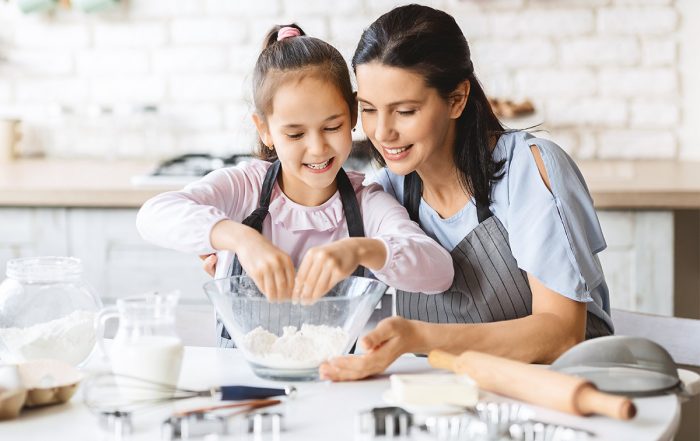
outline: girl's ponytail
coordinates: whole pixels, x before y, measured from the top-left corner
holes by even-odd
[[[306,34],[301,27],[294,23],[286,25],[276,25],[268,32],[263,41],[263,45],[262,49],[264,50],[274,44],[283,39],[288,38],[295,36],[305,36]],[[280,34],[280,30],[285,30],[281,36]],[[298,32],[291,31],[289,30],[295,30]]]

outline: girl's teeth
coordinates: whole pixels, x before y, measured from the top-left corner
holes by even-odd
[[[394,155],[394,154],[398,154],[408,149],[408,147],[402,147],[404,148],[391,149],[387,149],[387,152]]]
[[[330,160],[324,161],[326,162],[315,164],[306,164],[309,168],[316,169],[323,169],[329,165]]]

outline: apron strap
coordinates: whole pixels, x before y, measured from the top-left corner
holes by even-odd
[[[404,181],[403,205],[408,212],[410,219],[419,224],[419,208],[423,190],[422,181],[415,171],[405,176]],[[477,200],[476,205],[478,222],[482,223],[493,215],[488,205],[482,205]]]
[[[263,184],[259,200],[259,206],[247,217],[241,223],[252,228],[261,233],[264,221],[269,212],[269,206],[272,192],[278,175],[281,168],[281,164],[278,159],[268,169]],[[243,271],[237,256],[235,254],[233,261],[228,272],[229,276],[236,276],[241,275]]]
[[[341,200],[350,238],[351,237],[365,237],[364,227],[360,210],[356,194],[348,177],[342,168],[338,170],[337,181],[337,185]],[[365,275],[365,267],[359,266],[352,274],[361,277]]]

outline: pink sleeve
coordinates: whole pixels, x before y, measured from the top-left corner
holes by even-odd
[[[373,271],[377,278],[391,286],[401,290],[434,294],[446,291],[453,283],[454,271],[451,255],[441,245],[426,235],[420,227],[410,219],[406,211],[395,198],[382,190],[378,184],[371,184],[363,189],[361,195],[361,206],[366,236],[382,240],[387,248],[387,262],[384,267],[377,271]]]
[[[183,190],[167,192],[153,197],[142,206],[137,215],[136,225],[141,236],[146,240],[157,245],[188,253],[207,254],[215,251],[210,243],[210,233],[213,226],[222,220],[229,219],[240,222],[255,209],[259,196],[262,180],[269,164],[258,160],[238,166],[214,171],[203,178],[186,186]]]

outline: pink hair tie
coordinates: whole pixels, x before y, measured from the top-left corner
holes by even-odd
[[[301,35],[299,29],[292,27],[283,27],[278,31],[277,36],[277,41],[280,41],[286,38],[296,37]]]

